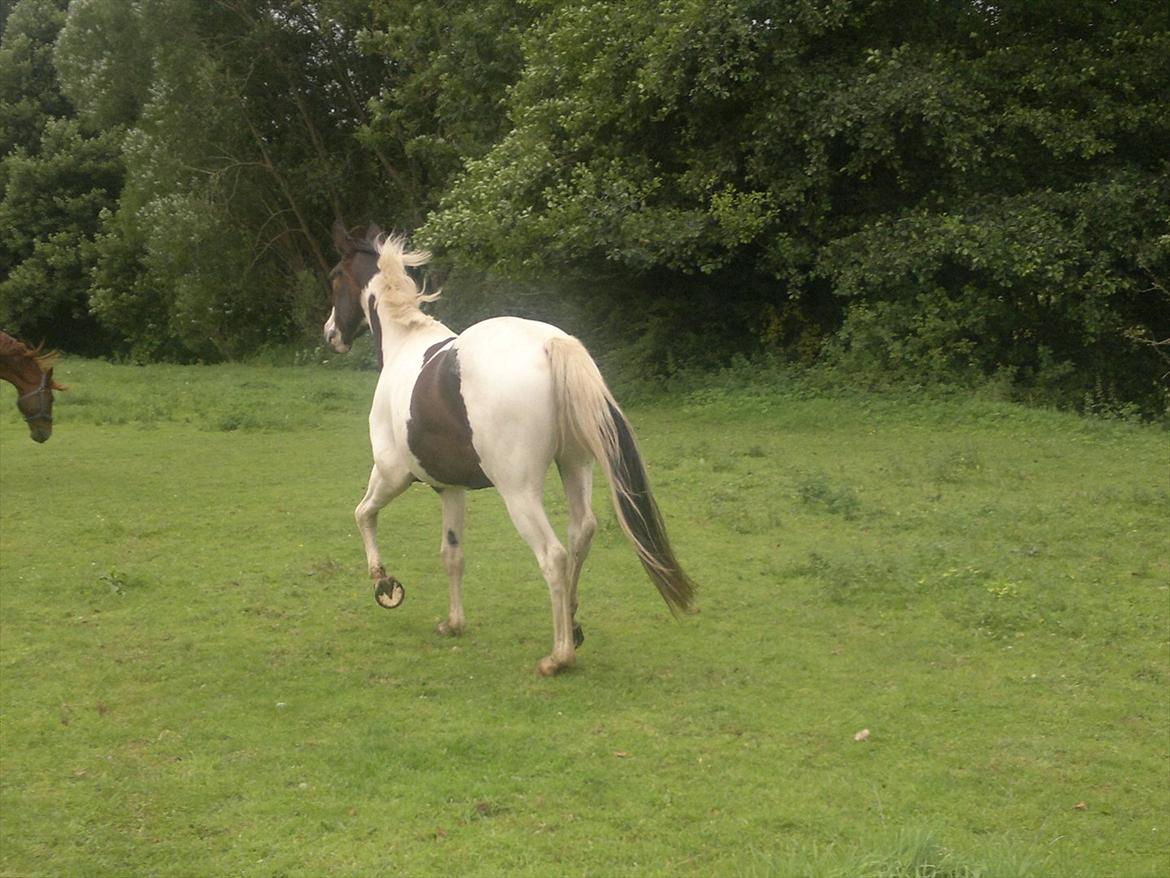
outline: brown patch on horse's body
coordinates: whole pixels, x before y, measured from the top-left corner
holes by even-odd
[[[492,483],[481,468],[479,458],[472,444],[472,433],[461,389],[461,378],[457,351],[449,347],[443,348],[452,340],[448,339],[429,347],[424,357],[424,364],[415,383],[411,398],[407,435],[408,446],[427,474],[438,483],[475,489],[491,487]]]

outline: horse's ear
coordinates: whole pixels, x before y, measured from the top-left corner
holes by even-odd
[[[333,224],[332,229],[332,240],[335,248],[340,256],[346,256],[352,253],[354,249],[354,243],[345,224],[341,219],[337,219]]]
[[[379,225],[375,223],[370,223],[365,233],[365,240],[372,243],[377,243],[379,238],[383,235],[383,231]]]

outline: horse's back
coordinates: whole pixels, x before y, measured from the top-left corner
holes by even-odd
[[[556,449],[556,409],[552,376],[545,347],[549,339],[567,336],[560,328],[542,322],[510,317],[501,317],[482,321],[466,329],[452,344],[458,355],[463,394],[473,435],[473,442],[487,473],[497,485],[515,478],[528,478],[536,472],[543,474],[550,464]]]
[[[530,392],[536,392],[545,387],[552,389],[545,345],[550,338],[567,337],[565,332],[550,324],[514,317],[499,317],[476,323],[459,335],[452,345],[458,352],[465,383],[476,382],[479,391],[506,396],[518,385]]]
[[[521,318],[505,316],[492,318],[474,324],[459,335],[455,344],[460,350],[489,353],[502,356],[511,353],[521,354],[526,351],[543,351],[543,345],[549,338],[564,337],[568,334],[555,326],[544,322]]]

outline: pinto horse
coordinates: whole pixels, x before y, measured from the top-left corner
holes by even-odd
[[[16,387],[18,393],[17,406],[28,425],[31,438],[38,443],[46,442],[52,434],[52,421],[53,391],[66,389],[53,380],[53,365],[57,357],[56,353],[42,353],[40,348],[33,349],[5,332],[0,331],[0,378],[8,381]]]
[[[464,567],[462,544],[467,489],[496,487],[516,528],[533,551],[550,592],[554,635],[552,652],[537,664],[539,674],[550,675],[573,664],[584,634],[575,619],[579,578],[597,525],[591,506],[593,461],[599,462],[608,480],[618,520],[653,583],[675,615],[691,606],[695,586],[674,557],[631,427],[581,342],[546,323],[509,317],[487,319],[457,334],[419,308],[439,295],[422,293],[406,269],[426,264],[431,254],[407,249],[403,238],[385,235],[374,225],[359,239],[337,223],[332,234],[341,259],[332,272],[333,310],[324,328],[326,342],[344,354],[365,323],[370,329],[382,366],[368,421],[374,463],[365,495],[355,511],[378,603],[387,608],[397,607],[405,597],[402,584],[386,572],[377,548],[376,525],[379,511],[414,482],[426,483],[440,493],[442,504],[441,558],[449,580],[449,613],[437,630],[455,636],[465,629],[461,590]],[[558,540],[542,506],[545,475],[555,461],[566,493],[569,516],[568,549]]]

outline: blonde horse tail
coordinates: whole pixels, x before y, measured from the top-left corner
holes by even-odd
[[[670,609],[676,615],[692,606],[696,584],[682,569],[673,553],[662,517],[651,491],[646,471],[631,426],[610,392],[591,356],[576,338],[565,336],[550,339],[545,345],[554,381],[559,445],[561,449],[578,448],[586,451],[601,464],[606,474],[619,524],[633,546],[643,566]]]

